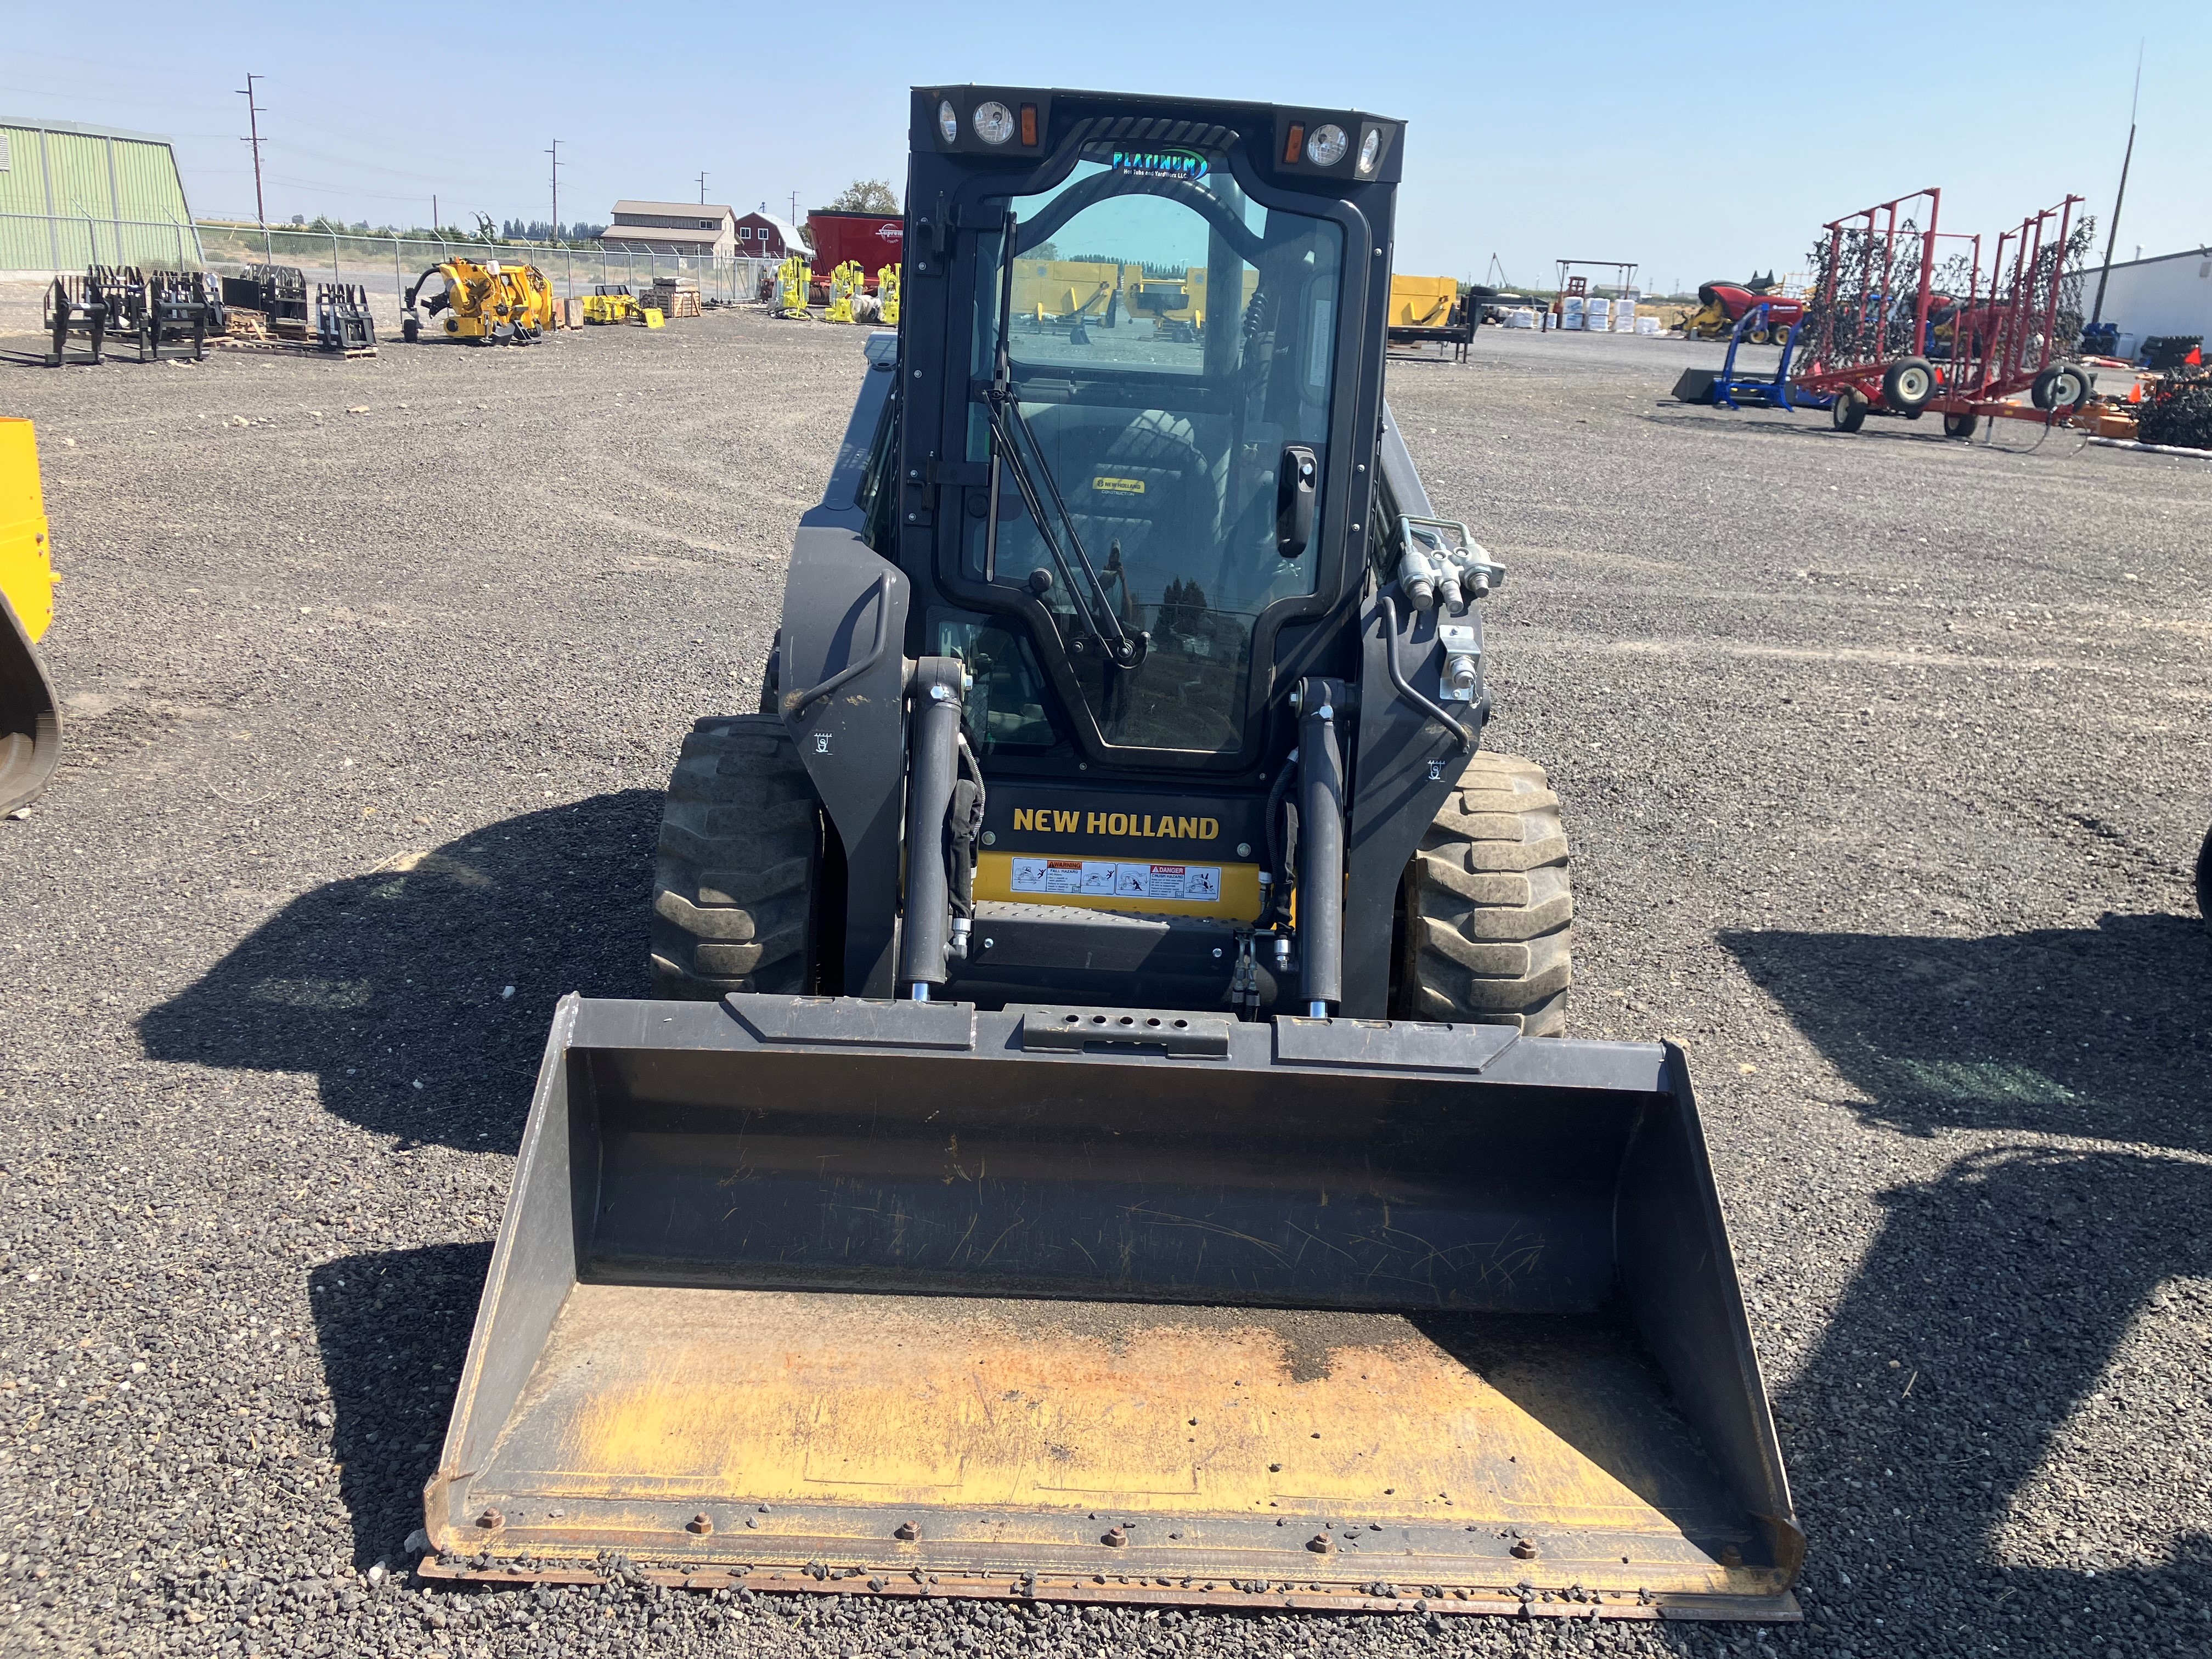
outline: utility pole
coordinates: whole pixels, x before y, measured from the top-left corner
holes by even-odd
[[[254,84],[259,76],[248,73],[246,88],[240,90],[240,95],[247,96],[249,106],[250,137],[241,141],[249,143],[252,152],[257,197],[257,222],[265,228],[266,223],[265,204],[264,197],[260,143],[258,133],[258,105],[255,99]]]
[[[799,192],[793,191],[791,194],[791,222],[796,225],[799,215]]]
[[[434,233],[439,230],[441,222],[439,214],[438,196],[434,192],[433,203],[434,208],[431,228]]]
[[[2101,311],[2112,258],[2136,134],[2144,43],[2139,42],[2138,63],[2130,107],[2130,126],[2109,229],[2106,253],[2100,274],[2090,324],[2094,327],[2101,319]]]
[[[558,216],[558,146],[561,141],[556,138],[547,153],[552,157],[551,183],[552,193],[552,226],[548,243],[560,238],[560,222]]]
[[[699,201],[702,205],[706,204],[706,186],[708,175],[703,169],[698,175],[698,184],[700,191]]]

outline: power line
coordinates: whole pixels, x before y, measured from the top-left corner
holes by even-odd
[[[254,82],[260,77],[250,73],[246,76],[247,88],[240,90],[240,94],[248,98],[250,137],[241,142],[249,142],[253,157],[257,203],[257,222],[265,227],[267,223],[262,179],[261,141],[258,134],[258,115],[260,112],[255,99]]]

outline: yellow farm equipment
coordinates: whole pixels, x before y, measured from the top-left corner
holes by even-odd
[[[583,320],[588,325],[621,325],[638,321],[638,302],[626,284],[599,284],[583,301]]]
[[[896,327],[900,314],[900,267],[885,265],[878,270],[879,320],[884,326]]]
[[[811,271],[807,260],[800,255],[793,255],[782,262],[776,271],[775,283],[778,305],[773,314],[777,317],[795,319],[812,319],[809,307],[811,285]]]
[[[0,814],[17,810],[33,798],[49,780],[58,760],[60,737],[59,702],[35,647],[52,622],[54,576],[34,434],[29,420],[0,418]]]
[[[1410,276],[1394,273],[1391,278],[1389,324],[1394,328],[1433,328],[1446,325],[1458,297],[1458,284],[1454,278]]]
[[[824,321],[849,324],[855,321],[854,304],[855,295],[862,291],[865,280],[864,268],[855,261],[846,261],[833,269],[830,277],[830,297]]]
[[[403,337],[410,343],[420,339],[425,325],[423,313],[432,320],[442,317],[442,331],[449,337],[477,343],[526,343],[540,338],[558,324],[556,304],[550,283],[537,267],[491,261],[481,264],[457,256],[427,270],[404,295]],[[434,276],[443,284],[435,292],[424,293]]]

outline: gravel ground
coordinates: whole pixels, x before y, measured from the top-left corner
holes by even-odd
[[[48,652],[73,718],[64,775],[0,838],[0,1653],[1158,1653],[2204,1654],[2212,1650],[2207,948],[2184,878],[2205,822],[2212,466],[2046,443],[2033,454],[1945,443],[1926,422],[1834,435],[1821,417],[1682,409],[1662,396],[1696,344],[1484,333],[1470,365],[1394,368],[1393,398],[1443,511],[1468,518],[1512,573],[1492,608],[1498,744],[1551,765],[1579,847],[1582,1034],[1678,1037],[1689,1046],[1810,1546],[1804,1627],[1767,1631],[1047,1611],[604,1591],[426,1589],[403,1549],[443,1428],[551,1004],[560,992],[638,993],[656,792],[692,717],[752,707],[793,522],[820,488],[860,366],[858,335],[725,315],[509,352],[401,348],[347,367],[264,357],[58,373],[0,368],[0,407],[38,420],[64,588]]]

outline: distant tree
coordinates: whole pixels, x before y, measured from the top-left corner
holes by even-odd
[[[889,181],[877,179],[862,179],[853,181],[828,204],[824,211],[890,215],[897,215],[902,211],[898,198]]]

